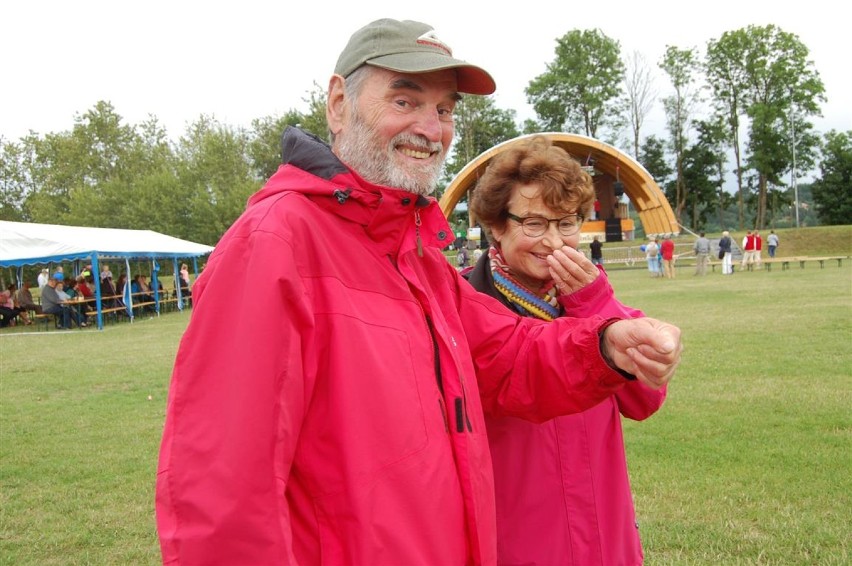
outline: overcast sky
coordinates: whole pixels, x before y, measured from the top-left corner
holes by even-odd
[[[306,108],[302,100],[315,81],[325,87],[339,52],[355,29],[379,17],[420,20],[434,26],[438,35],[453,48],[456,56],[485,67],[497,80],[497,106],[517,110],[520,118],[534,117],[522,90],[554,58],[555,39],[574,29],[596,28],[621,43],[623,54],[639,50],[655,68],[667,45],[704,49],[708,40],[744,26],[773,24],[798,36],[810,51],[810,56],[825,85],[828,100],[815,124],[819,131],[852,130],[852,82],[849,59],[852,50],[847,19],[826,0],[759,2],[720,0],[698,3],[666,2],[658,0],[574,2],[556,1],[490,3],[436,0],[416,4],[375,0],[358,2],[278,1],[202,2],[150,0],[146,2],[100,1],[12,0],[0,10],[0,51],[3,61],[0,113],[0,137],[15,141],[32,130],[40,134],[70,130],[75,116],[91,109],[98,100],[110,101],[127,122],[137,124],[154,114],[174,140],[201,114],[213,115],[225,124],[247,126],[255,118]],[[658,109],[644,133],[662,129],[662,114]],[[661,96],[668,94],[667,80],[660,73],[655,86]]]

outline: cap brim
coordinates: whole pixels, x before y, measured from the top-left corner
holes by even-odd
[[[479,95],[488,95],[494,93],[497,85],[491,75],[481,68],[461,60],[436,53],[420,52],[412,52],[381,56],[368,60],[366,64],[397,72],[410,73],[424,73],[456,68],[458,80],[458,92]]]

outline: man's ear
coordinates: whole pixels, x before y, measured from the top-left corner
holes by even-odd
[[[336,74],[331,77],[329,82],[326,113],[327,121],[329,129],[332,134],[336,135],[342,130],[346,117],[346,103],[344,85],[346,80],[341,76]]]

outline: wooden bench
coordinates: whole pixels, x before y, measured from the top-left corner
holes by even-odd
[[[815,261],[819,263],[821,269],[824,268],[826,261],[837,261],[838,267],[842,267],[843,260],[850,259],[850,256],[794,256],[790,257],[778,257],[761,259],[760,264],[756,263],[749,264],[745,267],[749,271],[754,270],[755,266],[765,265],[767,271],[772,271],[772,264],[781,264],[782,271],[789,269],[791,264],[798,262],[801,269],[804,269],[806,263],[810,261]],[[715,265],[721,265],[721,261],[714,260],[709,263],[715,272]],[[732,262],[732,266],[736,269],[741,270],[741,262]]]
[[[782,267],[782,271],[790,268],[790,263],[799,262],[801,269],[804,269],[806,261],[818,261],[821,269],[824,268],[825,262],[833,260],[837,261],[838,267],[842,267],[842,261],[849,258],[849,256],[833,256],[815,257],[802,256],[798,257],[779,257],[763,259],[761,263],[766,264],[768,271],[771,271],[772,265],[776,263],[780,263]]]

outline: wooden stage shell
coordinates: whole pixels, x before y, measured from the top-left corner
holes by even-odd
[[[601,204],[602,220],[617,215],[618,203],[613,186],[617,179],[624,185],[624,193],[633,205],[647,236],[679,234],[678,223],[671,207],[662,191],[644,167],[627,154],[601,141],[585,136],[559,132],[548,132],[521,136],[501,143],[482,153],[462,169],[449,184],[439,202],[444,215],[449,218],[458,203],[476,184],[491,158],[523,140],[536,135],[548,136],[553,144],[562,148],[584,165],[594,167],[593,179],[597,197]],[[583,226],[583,231],[598,231],[604,222],[587,221]],[[622,227],[627,221],[632,232],[632,221],[623,217]],[[594,217],[590,210],[586,218]]]

